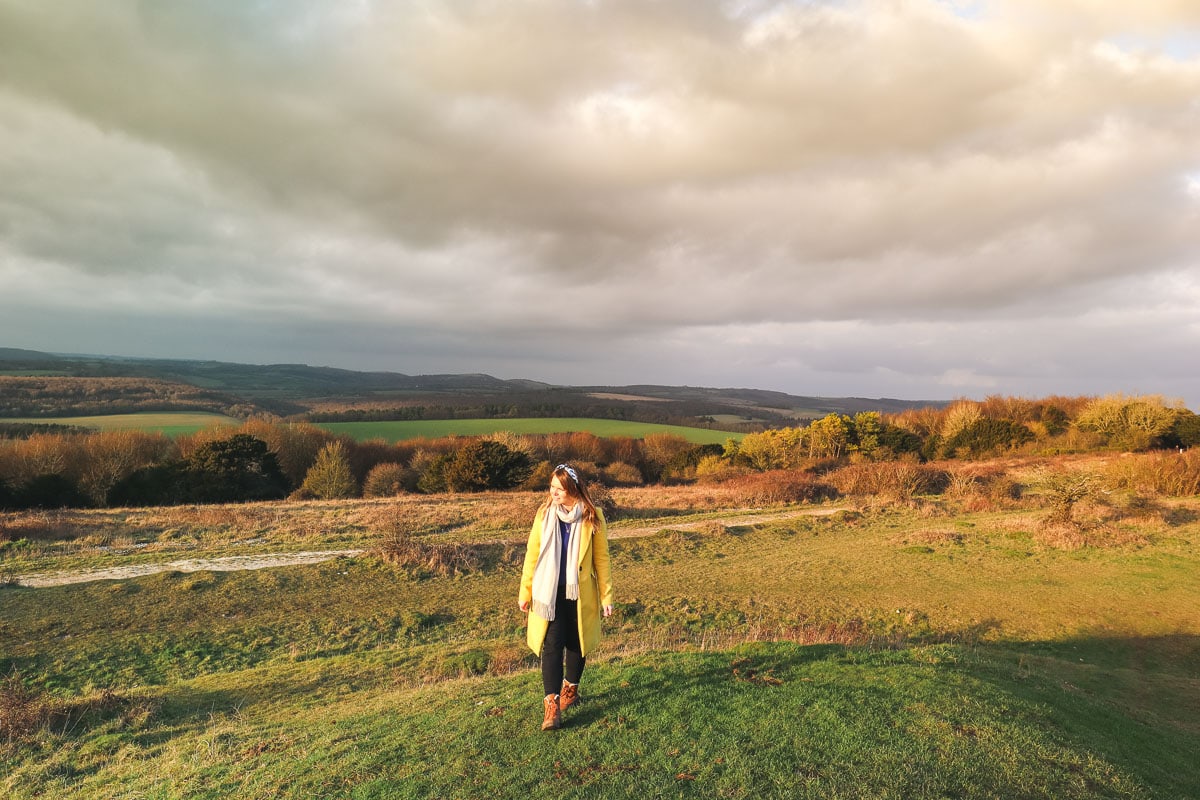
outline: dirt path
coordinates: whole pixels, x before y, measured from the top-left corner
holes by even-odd
[[[251,570],[282,566],[318,563],[341,557],[348,557],[362,554],[365,550],[312,551],[286,554],[266,554],[218,557],[206,559],[186,559],[160,563],[117,566],[90,570],[50,572],[15,576],[15,584],[28,587],[43,587],[102,580],[121,580],[171,571],[185,572],[208,571],[228,571]]]
[[[228,571],[250,570],[286,566],[319,563],[341,557],[353,557],[366,553],[364,549],[312,551],[281,554],[266,554],[187,559],[151,564],[127,565],[76,571],[59,571],[19,575],[11,579],[17,585],[34,588],[54,586],[102,580],[122,580],[165,572]],[[615,539],[654,535],[663,530],[694,530],[717,523],[728,527],[759,524],[809,516],[827,516],[846,510],[842,508],[811,508],[764,515],[743,515],[680,523],[661,522],[651,525],[629,528],[610,529],[610,538]]]

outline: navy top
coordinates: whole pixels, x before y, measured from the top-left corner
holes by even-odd
[[[570,523],[566,523],[559,519],[558,522],[561,540],[559,574],[558,584],[560,588],[566,587],[566,570],[569,568],[578,568],[568,566],[570,530]]]

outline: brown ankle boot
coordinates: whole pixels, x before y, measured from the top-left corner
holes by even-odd
[[[560,728],[560,706],[559,708],[560,695],[549,694],[544,697],[544,720],[542,726],[543,731]]]
[[[572,684],[564,680],[562,685],[560,697],[560,710],[564,712],[570,708],[578,704],[580,700],[578,689],[578,684]]]

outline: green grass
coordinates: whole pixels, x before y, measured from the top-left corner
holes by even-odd
[[[586,431],[604,437],[623,437],[641,438],[654,433],[674,434],[696,444],[722,444],[729,438],[740,439],[744,434],[683,426],[585,418],[525,418],[521,419],[481,419],[319,423],[319,427],[363,441],[377,439],[393,442],[416,438],[439,438],[452,435],[473,436],[505,431],[521,434],[531,434]],[[240,421],[224,415],[199,412],[172,412],[41,418],[0,418],[0,423],[49,423],[107,430],[140,430],[178,436],[216,425],[238,425]]]
[[[1200,738],[1183,723],[1159,719],[1125,706],[1119,697],[1073,688],[1076,667],[1065,659],[1047,657],[1032,666],[1006,647],[929,645],[890,650],[786,643],[747,644],[727,650],[653,653],[605,659],[586,671],[583,706],[567,714],[565,729],[548,734],[538,731],[540,680],[532,671],[413,687],[397,684],[392,672],[406,665],[384,653],[358,653],[180,682],[168,690],[144,689],[65,737],[45,736],[2,760],[9,796],[193,798],[261,797],[326,798],[526,797],[937,798],[1186,798],[1200,794],[1193,757]]]
[[[68,425],[96,429],[101,431],[124,430],[139,430],[149,432],[158,432],[171,437],[193,433],[202,429],[218,425],[239,425],[239,420],[220,414],[201,412],[164,412],[45,418],[2,418],[0,422],[9,423],[42,423]]]
[[[177,573],[44,589],[0,588],[0,667],[75,709],[68,719],[0,750],[0,795],[24,797],[307,797],[350,798],[461,797],[1164,798],[1200,798],[1200,525],[1183,512],[1171,523],[1145,523],[1147,544],[1065,551],[1047,547],[1030,533],[1037,519],[1023,510],[943,517],[919,509],[880,510],[847,516],[801,518],[758,526],[678,531],[612,542],[619,608],[584,676],[584,706],[555,734],[538,731],[540,682],[515,603],[518,553],[492,545],[476,571],[453,578],[400,570],[367,556],[315,565],[236,573]],[[463,519],[481,498],[465,496]]]
[[[649,434],[662,433],[675,435],[697,444],[722,444],[729,438],[740,439],[743,434],[682,426],[587,418],[515,418],[511,419],[476,419],[317,423],[321,427],[336,433],[346,434],[359,441],[377,439],[393,442],[416,438],[439,438],[452,435],[475,436],[505,431],[520,434],[537,434],[571,432],[589,432],[601,437],[621,437],[642,438]]]

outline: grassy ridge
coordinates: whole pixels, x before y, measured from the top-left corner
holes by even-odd
[[[170,573],[124,581],[1,591],[0,666],[73,705],[69,721],[0,749],[0,794],[23,797],[542,797],[1200,798],[1200,536],[1196,501],[1175,501],[1173,513],[1137,521],[1139,544],[1063,551],[1034,536],[1039,516],[1026,510],[952,515],[921,505],[727,527],[715,521],[698,530],[672,529],[672,518],[619,520],[613,533],[648,524],[662,533],[612,541],[619,608],[585,677],[585,704],[556,735],[537,731],[539,679],[515,604],[518,546],[479,545],[480,561],[458,577],[392,566],[371,557],[244,573]],[[436,514],[414,497],[388,503],[271,504],[223,509],[233,528],[212,533],[256,547],[267,517],[312,549],[377,537],[391,515],[421,514],[428,541],[519,541],[524,534],[520,502],[496,515],[498,496],[439,498]],[[138,542],[209,541],[197,511],[126,512]],[[660,489],[628,491],[622,506],[660,513],[693,505],[706,490],[699,486],[675,497]],[[120,526],[117,511],[66,515],[55,524],[86,527],[89,514]]]
[[[673,425],[586,418],[506,418],[502,419],[464,419],[440,420],[318,423],[319,427],[338,433],[346,434],[357,440],[381,439],[391,442],[417,438],[438,438],[453,435],[483,435],[504,431],[520,434],[532,434],[578,432],[589,432],[601,437],[621,437],[642,438],[649,434],[663,433],[676,435],[696,444],[723,444],[728,438],[740,439],[743,434]]]

